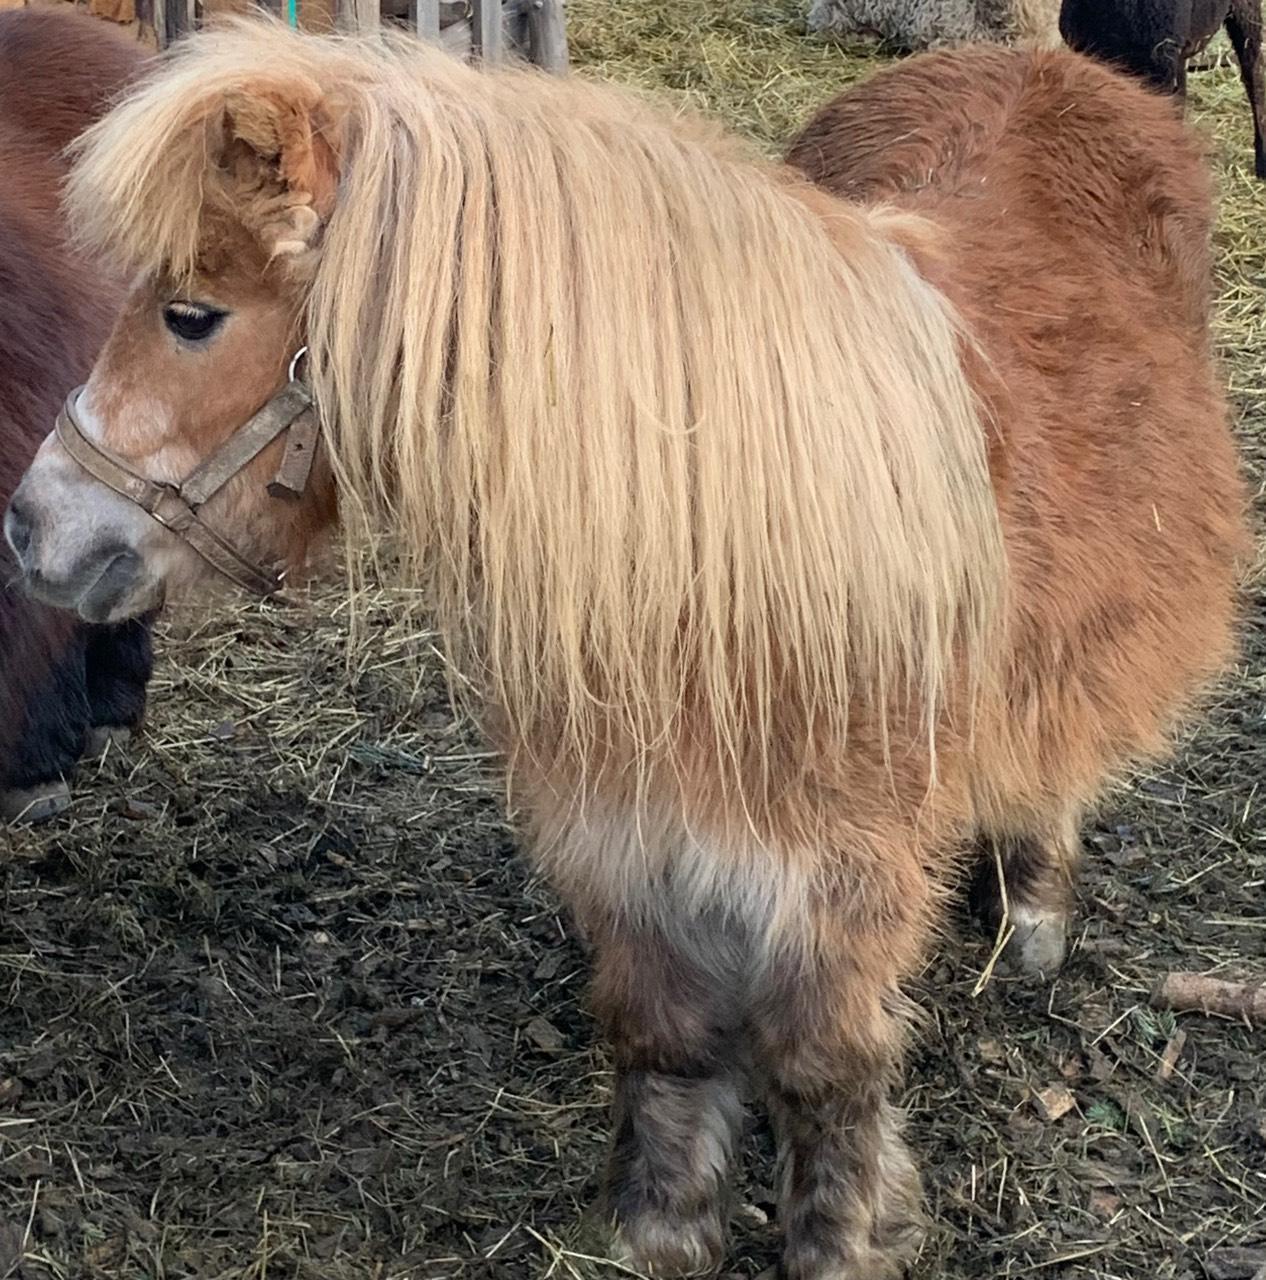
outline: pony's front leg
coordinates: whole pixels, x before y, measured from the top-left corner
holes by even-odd
[[[151,635],[152,615],[118,624],[92,628],[88,635],[85,658],[85,672],[90,718],[86,747],[87,755],[100,755],[113,743],[126,742],[142,722],[146,708],[148,684],[153,671],[153,651]]]
[[[908,1009],[899,987],[917,950],[914,925],[894,925],[892,933],[850,933],[843,910],[801,953],[771,964],[755,1007],[754,1034],[758,1068],[764,1072],[766,1096],[779,1141],[781,1216],[785,1238],[781,1280],[885,1280],[898,1275],[921,1243],[923,1223],[919,1175],[903,1140],[890,1092],[898,1081]]]
[[[608,1208],[626,1261],[641,1272],[658,1277],[694,1275],[713,1271],[722,1262],[729,1208],[728,1175],[741,1127],[739,1036],[743,1010],[743,949],[729,922],[706,914],[677,915],[666,900],[651,921],[605,920],[592,930],[597,948],[595,1004],[613,1045],[615,1064],[613,1139],[607,1182]]]

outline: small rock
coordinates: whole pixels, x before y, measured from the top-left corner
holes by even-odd
[[[1073,1083],[1081,1079],[1084,1073],[1083,1064],[1078,1056],[1074,1056],[1067,1059],[1061,1064],[1060,1073],[1065,1080]]]
[[[28,1083],[37,1083],[50,1076],[62,1060],[58,1051],[50,1047],[45,1047],[35,1052],[18,1068],[21,1079]]]
[[[543,1017],[536,1017],[531,1020],[524,1029],[524,1033],[531,1042],[544,1052],[553,1054],[562,1053],[566,1046],[565,1038],[559,1030]]]
[[[978,1053],[982,1061],[989,1065],[998,1065],[1004,1062],[1006,1057],[1005,1051],[999,1041],[992,1039],[981,1039],[977,1045]]]
[[[1090,1193],[1088,1204],[1089,1210],[1098,1217],[1105,1221],[1111,1220],[1119,1211],[1123,1203],[1121,1197],[1103,1190],[1095,1190]]]
[[[1245,1248],[1229,1247],[1210,1251],[1205,1260],[1205,1266],[1211,1280],[1255,1280],[1260,1271],[1266,1268],[1266,1248]]]
[[[67,1226],[66,1222],[58,1213],[48,1208],[40,1208],[38,1216],[38,1220],[41,1234],[48,1239],[66,1235]]]
[[[1087,1052],[1089,1067],[1089,1074],[1093,1080],[1101,1082],[1110,1080],[1115,1073],[1115,1066],[1111,1060],[1095,1046],[1091,1046]]]
[[[1062,1086],[1054,1085],[1036,1092],[1033,1097],[1033,1104],[1039,1115],[1047,1122],[1056,1122],[1075,1107],[1075,1098],[1071,1091]]]

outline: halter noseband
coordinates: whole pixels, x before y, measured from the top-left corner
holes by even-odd
[[[307,348],[301,348],[290,362],[287,384],[177,485],[144,478],[84,434],[76,409],[83,385],[71,391],[56,421],[56,434],[62,446],[83,470],[141,509],[182,540],[211,567],[237,585],[263,596],[274,595],[282,586],[282,575],[252,562],[200,517],[200,509],[274,440],[286,433],[283,456],[275,477],[266,488],[272,497],[297,501],[306,490],[316,446],[317,422],[310,389],[295,374]]]

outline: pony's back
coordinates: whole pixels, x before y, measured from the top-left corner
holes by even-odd
[[[13,134],[34,144],[49,157],[61,152],[87,125],[97,118],[137,71],[142,57],[141,47],[97,20],[60,5],[54,9],[22,9],[0,13],[0,119]]]
[[[1210,297],[1212,201],[1208,171],[1199,143],[1169,105],[1100,65],[1066,50],[1035,52],[981,46],[926,55],[875,76],[833,101],[814,117],[788,150],[787,161],[833,193],[863,203],[887,201],[969,229],[991,257],[1034,236],[1119,265],[1124,259],[1175,300],[1200,328],[1206,324]],[[982,226],[981,207],[991,207],[1011,225]],[[1122,243],[1125,227],[1137,232]]]
[[[0,12],[0,171],[6,176],[0,188],[0,434],[6,445],[0,453],[0,494],[7,500],[54,416],[67,389],[85,375],[109,327],[122,292],[120,284],[70,248],[60,208],[60,189],[68,170],[64,149],[99,116],[141,68],[140,48],[86,16],[58,9]]]
[[[827,106],[792,145],[788,160],[830,191],[857,201],[888,203],[926,219],[926,233],[909,244],[924,273],[949,295],[975,341],[967,359],[992,419],[991,464],[1012,574],[1010,684],[996,731],[981,735],[982,749],[996,746],[986,810],[1041,809],[1052,796],[1091,798],[1105,777],[1135,757],[1162,748],[1173,722],[1232,652],[1236,565],[1248,549],[1245,496],[1210,343],[1212,197],[1200,144],[1167,102],[1079,54],[979,48],[924,56],[876,76]]]

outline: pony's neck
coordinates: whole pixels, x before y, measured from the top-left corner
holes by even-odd
[[[889,682],[908,684],[929,708],[940,702],[953,661],[979,657],[1001,574],[996,518],[972,394],[960,367],[956,324],[943,298],[916,271],[900,240],[916,223],[838,202],[726,140],[627,106],[627,98],[593,86],[501,75],[438,91],[423,78],[378,86],[360,104],[359,145],[324,246],[310,317],[318,396],[331,421],[342,491],[364,523],[402,538],[458,664],[476,676],[519,733],[549,732],[579,755],[615,738],[648,752],[690,736],[735,760],[777,731],[799,743],[838,731],[858,695],[884,703]]]

